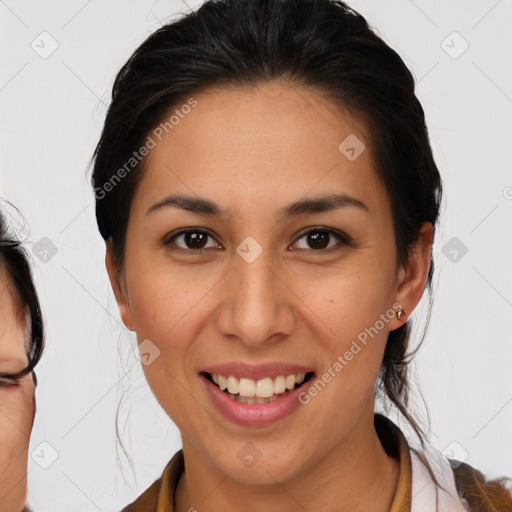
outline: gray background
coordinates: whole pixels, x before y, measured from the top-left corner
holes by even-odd
[[[86,169],[101,128],[115,73],[139,44],[162,23],[200,3],[178,1],[27,1],[0,0],[1,193],[19,208],[27,221],[19,226],[32,253],[47,324],[47,350],[38,369],[37,415],[30,446],[29,477],[29,500],[36,512],[119,510],[157,478],[172,454],[180,447],[179,432],[154,401],[132,350],[136,346],[135,336],[122,327],[104,267],[104,246],[95,225],[93,197]],[[417,93],[425,109],[435,155],[445,181],[446,203],[435,251],[438,265],[435,305],[429,333],[416,360],[417,380],[432,417],[432,443],[447,455],[466,460],[489,476],[512,475],[512,371],[512,248],[511,237],[512,183],[510,146],[512,139],[512,0],[436,1],[419,0],[355,1],[349,3],[375,25],[383,38],[400,54],[418,79]],[[115,412],[120,400],[123,434],[134,470],[115,442]],[[422,410],[421,396],[417,393],[414,402]]]

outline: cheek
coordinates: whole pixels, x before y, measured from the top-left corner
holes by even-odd
[[[315,337],[324,355],[324,373],[316,377],[326,385],[324,390],[323,384],[319,383],[318,388],[325,397],[325,403],[338,404],[328,409],[339,412],[333,415],[342,417],[350,411],[355,414],[365,401],[373,395],[373,388],[380,368],[389,330],[389,324],[397,312],[392,308],[393,277],[393,268],[391,263],[379,262],[377,258],[370,258],[366,262],[348,267],[338,272],[332,272],[329,278],[316,279],[305,278],[301,285],[303,289],[304,314],[308,314],[310,325],[317,317],[321,322],[315,321],[320,327]]]
[[[34,412],[34,387],[31,374],[23,377],[19,380],[17,385],[3,388],[0,389],[0,467],[9,467],[9,461],[24,461],[25,465]]]
[[[178,426],[182,426],[182,418],[194,417],[194,411],[189,409],[189,398],[184,390],[188,388],[185,372],[187,359],[190,349],[191,342],[194,338],[194,326],[190,322],[192,304],[194,300],[194,294],[181,288],[176,280],[159,278],[148,273],[140,275],[145,277],[130,284],[130,303],[140,354],[142,368],[149,386],[161,407]]]
[[[357,338],[360,333],[373,326],[383,314],[394,315],[394,310],[388,311],[391,307],[393,291],[391,273],[382,272],[378,265],[364,265],[333,272],[327,277],[316,279],[305,277],[299,285],[302,290],[302,299],[308,310],[319,319],[326,328],[326,333],[330,332],[332,336],[327,336],[334,344],[337,349],[339,342]],[[390,319],[387,318],[383,327],[379,321],[378,330],[386,330]]]
[[[166,349],[165,345],[171,342],[180,344],[179,339],[176,335],[187,324],[189,317],[194,316],[196,308],[208,288],[206,282],[201,286],[188,283],[184,277],[184,273],[172,268],[154,266],[153,262],[135,269],[131,271],[132,278],[128,284],[130,306],[139,342],[149,337],[162,350]],[[146,269],[154,267],[151,272]]]
[[[193,361],[196,351],[194,340],[198,339],[204,320],[205,293],[212,287],[206,283],[187,283],[185,278],[186,274],[169,268],[164,269],[157,266],[151,272],[132,269],[131,276],[136,276],[128,284],[130,307],[142,356],[143,370],[147,380],[157,399],[168,413],[173,415],[174,404],[181,402],[181,394],[194,375],[186,374],[194,369]],[[144,360],[144,353],[149,353],[148,359]]]

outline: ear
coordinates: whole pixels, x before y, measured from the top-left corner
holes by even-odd
[[[396,329],[402,326],[409,318],[412,312],[420,301],[425,288],[430,266],[431,251],[433,240],[433,225],[429,222],[424,222],[421,227],[418,239],[411,252],[407,264],[399,268],[397,280],[397,285],[395,293],[395,302],[399,304],[404,311],[400,320],[395,316],[390,323],[390,330]]]
[[[119,308],[121,317],[124,324],[129,330],[134,331],[133,317],[128,299],[125,296],[123,283],[121,281],[117,267],[115,263],[111,240],[109,239],[106,243],[106,250],[105,263],[107,271],[117,304]]]

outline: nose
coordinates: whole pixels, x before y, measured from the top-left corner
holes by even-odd
[[[249,263],[237,255],[234,255],[231,270],[225,278],[222,300],[216,317],[217,327],[223,336],[237,339],[248,347],[257,348],[274,342],[293,333],[296,322],[294,302],[297,298],[287,284],[284,269],[271,260],[270,251],[265,251],[254,261]]]

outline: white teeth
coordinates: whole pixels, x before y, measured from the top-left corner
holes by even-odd
[[[218,384],[220,388],[222,391],[226,390],[227,386],[227,378],[222,375],[218,375],[218,379],[219,383]]]
[[[293,390],[296,385],[300,385],[304,382],[306,374],[304,373],[286,375],[284,376],[278,376],[273,380],[269,377],[257,380],[246,378],[237,378],[233,376],[226,376],[219,374],[211,374],[212,381],[218,385],[221,390],[227,392],[229,397],[235,397],[238,401],[249,404],[260,403],[266,403],[278,399],[280,395],[284,393],[288,390]]]
[[[239,383],[238,379],[232,376],[228,376],[227,381],[227,388],[228,392],[235,395],[238,394],[239,390]]]
[[[285,384],[287,389],[290,390],[294,388],[295,384],[295,375],[291,374],[293,375],[288,375],[286,378]]]
[[[284,376],[279,376],[275,378],[274,383],[274,394],[279,394],[284,393],[286,389],[285,378]]]
[[[239,388],[238,392],[241,396],[246,397],[254,397],[256,394],[256,388],[254,380],[245,378],[241,378],[239,382]]]
[[[256,397],[267,398],[272,396],[274,392],[274,386],[273,382],[271,378],[259,379],[256,385]]]
[[[273,396],[268,398],[256,397],[244,397],[238,394],[239,395],[227,395],[229,396],[238,402],[243,403],[248,405],[263,404],[264,404],[277,400],[278,398],[277,396]]]

